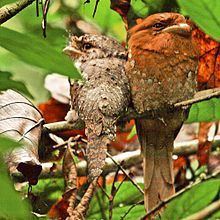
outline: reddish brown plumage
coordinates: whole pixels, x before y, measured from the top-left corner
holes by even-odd
[[[147,211],[151,209],[161,200],[166,198],[174,193],[172,165],[172,161],[173,141],[187,115],[182,109],[175,109],[173,106],[174,103],[191,98],[194,94],[196,89],[196,79],[197,57],[191,41],[190,28],[186,23],[185,19],[182,15],[175,13],[162,13],[150,16],[140,22],[128,32],[129,59],[126,65],[128,75],[130,82],[133,104],[135,109],[140,113],[148,111],[151,115],[151,119],[136,120],[137,131],[144,159],[145,202],[145,206]]]

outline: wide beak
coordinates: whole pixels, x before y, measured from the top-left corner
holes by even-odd
[[[181,24],[173,25],[163,29],[162,32],[170,33],[174,33],[186,36],[189,35],[190,35],[191,31],[191,29],[190,25],[189,25],[185,23],[179,23]]]
[[[75,47],[71,45],[69,45],[63,49],[63,52],[67,55],[71,57],[76,58],[84,54],[84,53],[79,50]]]

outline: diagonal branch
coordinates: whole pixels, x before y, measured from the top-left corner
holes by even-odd
[[[207,100],[208,100],[215,97],[219,97],[220,95],[220,89],[218,88],[214,88],[216,89],[210,89],[197,92],[193,99],[188,100],[177,103],[173,106],[178,107],[182,107],[192,105],[192,104]]]
[[[174,107],[179,108],[187,108],[191,106],[193,104],[216,97],[220,97],[220,88],[215,88],[217,89],[210,89],[197,92],[193,99],[188,100],[184,101],[174,104]],[[44,125],[45,129],[49,129],[49,131],[53,133],[67,130],[78,129],[83,129],[84,125],[82,121],[80,120],[78,120],[74,123],[69,123],[65,121],[52,123]],[[141,114],[136,113],[132,108],[129,108],[126,113],[119,118],[119,123],[121,122],[125,122],[135,118],[151,118],[152,116],[152,112],[148,112]]]
[[[20,0],[20,1],[6,5],[0,8],[0,24],[2,24],[8,20],[10,19],[17,14],[22,10],[34,2],[36,0]]]

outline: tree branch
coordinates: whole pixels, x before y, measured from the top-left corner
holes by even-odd
[[[208,100],[215,97],[219,97],[220,95],[220,89],[218,88],[214,88],[216,89],[211,89],[200,91],[196,93],[193,99],[188,100],[177,103],[173,106],[177,107],[182,107],[187,106],[203,101]]]
[[[210,89],[201,91],[197,93],[196,94],[194,98],[192,99],[181,102],[175,104],[174,107],[181,108],[185,108],[193,104],[206,100],[210,99],[214,97],[219,97],[220,95],[220,89],[218,88],[216,89]],[[62,131],[76,129],[82,129],[84,126],[83,122],[80,120],[78,120],[74,123],[69,123],[65,121],[52,123],[48,124],[45,124],[44,127],[50,130],[51,133]],[[136,113],[132,108],[129,108],[126,113],[119,118],[119,123],[121,122],[125,122],[135,118],[148,118],[152,117],[152,112],[148,112],[141,114]]]
[[[190,220],[205,219],[214,213],[218,210],[220,210],[220,200],[218,200],[212,203],[208,206],[202,210],[187,217],[182,220]]]
[[[112,157],[113,158],[115,162],[113,162],[111,158],[106,158],[106,163],[104,167],[104,173],[109,173],[114,171],[117,170],[119,164],[123,161],[123,168],[125,169],[130,168],[130,167],[142,162],[142,158],[140,153],[140,149],[135,151],[131,151],[123,153],[117,155]],[[174,154],[179,155],[177,156],[184,155],[190,155],[196,153],[198,148],[198,140],[191,140],[193,141],[189,141],[181,143],[175,143],[174,146]],[[62,172],[62,167],[59,165],[57,165],[55,173],[51,173],[51,171],[52,163],[44,163],[42,164],[43,168],[42,173],[41,172],[40,178],[51,178],[52,176],[56,177],[60,177],[63,175]],[[76,164],[78,177],[79,176],[86,176],[87,164],[85,160],[83,160]],[[17,172],[17,173],[12,174],[13,177],[16,182],[20,182],[25,181],[24,178],[21,173]],[[215,148],[220,145],[219,144],[220,140],[220,136],[216,136],[213,142],[213,148]]]
[[[79,120],[78,120],[74,123],[68,123],[67,121],[63,121],[51,123],[45,124],[44,127],[47,131],[48,130],[52,133],[54,133],[64,131],[76,129],[83,129],[84,127],[84,125],[83,121]]]
[[[34,2],[36,0],[20,0],[20,1],[6,5],[0,8],[0,24],[2,24],[14,16],[22,10]]]

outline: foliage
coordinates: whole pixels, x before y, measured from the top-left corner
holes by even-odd
[[[12,74],[8,72],[1,72],[0,70],[0,82],[1,80],[0,88],[0,92],[1,90],[3,91],[8,89],[13,88],[13,89],[23,93],[24,94],[31,98],[33,98],[33,97],[29,91],[28,90],[26,86],[23,82],[13,80],[12,78]]]
[[[4,161],[3,160],[3,154],[8,150],[11,148],[17,147],[20,145],[19,144],[9,139],[4,137],[0,137],[0,165],[1,163],[0,170],[0,180],[1,178],[0,185],[0,195],[1,193],[0,200],[0,219],[28,219],[30,216],[30,212],[27,204],[23,201],[21,199],[19,195],[14,189],[12,182],[11,182],[7,173],[7,169]]]
[[[187,191],[183,194],[172,201],[170,202],[162,216],[162,220],[177,219],[182,219],[195,213],[204,208],[208,205],[217,197],[219,197],[219,194],[220,180],[218,179],[214,180],[211,180],[207,181],[195,186],[188,191]]]
[[[113,211],[112,209],[113,215],[113,219],[119,219],[130,209],[133,204],[137,203],[142,200],[142,195],[134,186],[131,182],[124,182],[120,187],[115,197],[114,196]],[[99,189],[96,194],[93,198],[91,202],[89,211],[88,215],[88,219],[99,219],[103,218],[103,215],[107,217],[109,216],[109,203],[108,199],[104,196],[102,191],[103,190]],[[143,216],[145,212],[144,209],[143,205],[136,205],[132,210],[126,217],[126,219],[137,219]],[[110,195],[111,191],[111,185],[108,185],[106,189],[106,193]],[[114,187],[118,188],[120,183],[116,183]],[[101,211],[104,210],[104,213]],[[96,201],[98,200],[99,202]]]
[[[18,58],[29,64],[31,64],[47,70],[51,72],[55,72],[74,78],[81,78],[77,70],[73,68],[72,62],[68,58],[61,54],[61,52],[57,52],[54,48],[46,43],[41,39],[36,38],[36,37],[24,34],[5,28],[1,27],[0,32],[0,45],[11,52],[18,56]]]
[[[194,0],[187,1],[183,0],[178,0],[178,2],[181,7],[181,9],[195,21],[198,26],[208,34],[218,41],[220,41],[220,20],[219,16],[220,6],[220,2],[217,0],[211,0],[213,1],[205,0],[200,1]]]
[[[40,16],[36,17],[36,6],[33,4],[11,19],[0,27],[0,67],[0,90],[5,90],[9,88],[15,89],[33,99],[37,103],[48,99],[48,92],[43,88],[44,77],[49,74],[54,72],[77,79],[81,76],[70,60],[61,53],[66,44],[68,36],[66,29],[78,34],[83,31],[75,24],[79,21],[91,22],[95,31],[112,36],[123,42],[126,42],[126,33],[123,22],[118,14],[110,9],[110,0],[105,0],[99,1],[97,11],[94,19],[92,16],[96,2],[92,0],[85,4],[80,0],[53,0],[51,3],[47,18],[47,37],[43,39],[41,27],[42,15],[40,11]],[[216,40],[220,41],[220,19],[219,15],[220,7],[220,2],[217,0],[207,1],[209,0],[192,0],[188,1],[184,0],[160,0],[156,1],[150,0],[132,0],[132,13],[128,16],[138,16],[143,17],[152,13],[164,11],[180,11],[187,15],[206,33]],[[220,180],[216,179],[203,182],[193,187],[169,202],[161,219],[181,219],[201,210],[219,197]],[[30,219],[30,207],[20,197],[15,191],[7,174],[3,159],[3,154],[10,148],[17,147],[19,144],[5,138],[0,137],[0,211],[0,219]],[[113,214],[113,219],[121,219],[130,208],[132,208],[124,219],[138,219],[145,215],[143,204],[136,204],[142,200],[142,196],[138,190],[129,182],[123,182],[115,197],[112,210]],[[63,179],[50,177],[49,179],[41,179],[36,187],[34,187],[32,192],[36,200],[31,201],[33,210],[39,213],[46,214],[50,208],[57,200],[61,198],[64,190]],[[187,123],[218,121],[220,118],[220,98],[214,98],[197,104],[192,105]],[[98,189],[96,195],[93,196],[87,216],[87,219],[101,219],[104,215],[108,220],[109,212],[109,201],[107,197],[103,195],[102,189]],[[15,1],[16,0],[1,0],[0,7]],[[128,138],[129,140],[137,133],[134,126]],[[110,195],[112,185],[108,184],[106,187],[107,194]],[[210,216],[215,219],[220,217],[219,211]],[[216,62],[219,52],[219,48],[215,48],[218,52],[212,62]],[[26,194],[27,188],[25,188],[22,194]],[[116,183],[117,188],[120,183]]]
[[[207,101],[204,101],[200,103],[195,104],[191,107],[189,116],[187,121],[188,123],[197,122],[205,122],[216,121],[220,120],[220,110],[219,112],[220,106],[220,99],[218,98],[214,98]]]

